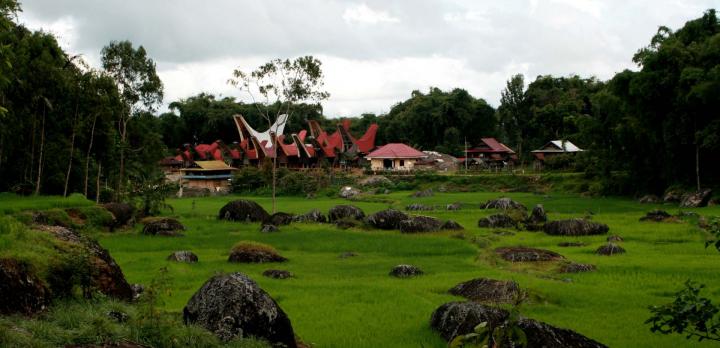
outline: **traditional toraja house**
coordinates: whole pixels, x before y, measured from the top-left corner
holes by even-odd
[[[184,168],[180,169],[182,176],[180,182],[181,189],[178,194],[181,198],[183,195],[183,191],[204,191],[209,194],[226,193],[230,191],[230,180],[232,177],[232,172],[238,169],[228,165],[224,162],[220,160],[210,160],[208,161],[194,161],[192,167]]]
[[[409,171],[413,169],[417,160],[428,157],[426,154],[402,143],[389,143],[366,155],[365,158],[370,161],[371,170],[376,171],[388,170],[403,171]]]
[[[494,168],[501,168],[505,166],[512,166],[518,158],[515,152],[509,147],[494,138],[482,138],[479,144],[472,148],[466,150],[467,156],[466,158],[461,160],[461,165],[465,165],[464,161],[468,161],[468,166],[476,166]]]
[[[572,154],[584,151],[571,142],[567,140],[552,140],[537,150],[531,151],[535,159],[534,165],[536,169],[541,169],[545,160],[550,157],[562,154]]]
[[[175,159],[184,162],[185,167],[191,166],[194,160],[217,160],[226,162],[234,166],[249,165],[260,165],[265,158],[273,159],[277,157],[278,166],[296,169],[319,167],[324,161],[327,165],[338,166],[357,165],[363,155],[367,154],[375,148],[375,139],[378,128],[377,124],[372,124],[361,138],[354,137],[350,132],[350,121],[346,120],[337,126],[336,132],[328,133],[322,129],[317,121],[312,120],[308,121],[309,131],[303,130],[296,134],[283,134],[288,115],[282,115],[265,132],[260,132],[251,127],[241,115],[234,115],[234,120],[241,140],[228,147],[219,140],[211,144],[200,144],[195,146],[187,145]]]

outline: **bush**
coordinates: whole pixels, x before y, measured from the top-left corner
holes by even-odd
[[[241,241],[232,246],[231,252],[238,252],[242,251],[247,252],[253,252],[258,251],[268,253],[272,253],[277,254],[277,250],[273,247],[269,245],[257,242],[251,241]]]
[[[264,179],[263,174],[259,168],[252,166],[244,166],[238,171],[236,171],[231,182],[232,186],[233,192],[251,192],[263,187],[267,184]]]
[[[544,162],[544,166],[546,169],[557,170],[574,170],[576,161],[575,154],[566,153],[564,154],[547,156]]]

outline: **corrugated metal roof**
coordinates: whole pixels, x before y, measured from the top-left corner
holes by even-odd
[[[229,170],[236,169],[226,164],[225,162],[217,160],[212,160],[214,161],[195,161],[195,164],[204,170]]]
[[[366,158],[370,159],[373,158],[423,158],[427,157],[427,155],[405,144],[399,143],[390,143],[381,147],[367,155]]]
[[[530,151],[534,153],[545,152],[581,152],[585,150],[581,149],[568,140],[552,140],[545,145],[542,149]],[[550,146],[555,149],[549,149]]]

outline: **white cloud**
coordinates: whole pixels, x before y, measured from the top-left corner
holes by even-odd
[[[375,24],[383,22],[388,23],[396,23],[401,22],[399,18],[391,16],[387,11],[377,11],[370,8],[364,3],[361,4],[351,5],[350,7],[346,8],[342,16],[343,20],[348,23],[354,22],[368,24]]]

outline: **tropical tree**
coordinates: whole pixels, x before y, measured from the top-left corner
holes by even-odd
[[[321,61],[311,56],[305,56],[291,60],[274,59],[262,65],[252,72],[246,72],[239,68],[234,70],[228,82],[242,91],[248,93],[256,106],[264,105],[265,109],[258,107],[258,112],[270,128],[284,113],[290,119],[296,104],[300,103],[309,102],[318,104],[329,97],[329,93],[323,90],[324,83]],[[274,155],[272,165],[272,211],[276,212],[277,155]],[[277,154],[277,134],[273,134],[272,139],[273,151]]]
[[[128,147],[128,124],[131,118],[144,109],[148,111],[154,111],[156,106],[163,100],[163,84],[156,72],[156,66],[153,60],[147,56],[146,51],[142,45],[135,49],[130,41],[113,41],[102,49],[102,65],[106,72],[116,81],[125,109],[118,113],[118,133],[120,137],[120,148],[119,171],[117,187],[117,194],[122,196],[125,177],[125,163]]]

